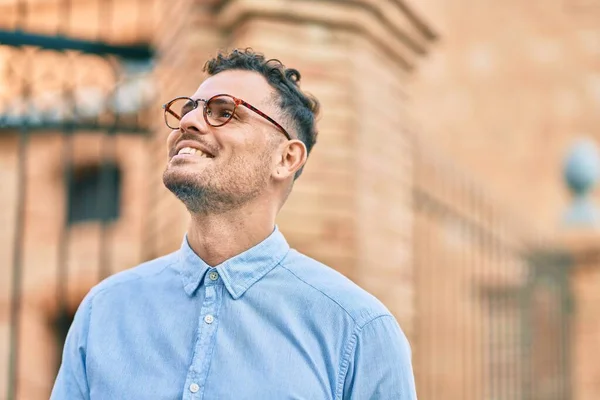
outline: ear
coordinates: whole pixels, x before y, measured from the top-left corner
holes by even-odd
[[[278,158],[273,173],[273,178],[276,180],[283,181],[294,176],[296,172],[304,165],[307,159],[307,149],[303,142],[299,140],[290,140],[285,142],[284,142],[278,153]]]

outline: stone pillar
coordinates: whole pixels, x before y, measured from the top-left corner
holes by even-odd
[[[157,34],[156,42],[161,56],[157,70],[163,99],[192,92],[203,78],[198,72],[206,59],[220,48],[251,47],[302,72],[301,87],[316,96],[322,103],[318,143],[277,222],[293,247],[337,269],[380,298],[395,314],[410,337],[412,331],[413,295],[411,254],[412,244],[412,139],[407,130],[406,102],[408,81],[419,57],[425,54],[434,34],[421,19],[402,2],[370,0],[339,1],[281,0],[257,1],[250,0],[204,1],[179,0],[168,7],[163,29]],[[148,235],[157,256],[178,247],[187,220],[183,207],[162,187],[157,169],[152,214],[154,230]],[[157,168],[164,168],[164,131],[157,120],[156,149]]]
[[[572,259],[570,282],[573,296],[573,308],[571,333],[572,337],[571,344],[572,355],[571,360],[572,369],[571,373],[573,400],[596,400],[600,391],[600,364],[598,360],[597,351],[600,346],[600,314],[597,309],[600,302],[600,232],[591,230],[568,233],[562,239],[565,248],[570,252]]]
[[[322,103],[322,115],[318,123],[319,133],[318,142],[309,158],[304,174],[298,181],[278,220],[279,225],[293,246],[340,271],[382,300],[396,316],[410,338],[412,331],[413,295],[412,258],[412,138],[408,131],[407,106],[407,86],[419,57],[425,54],[434,34],[419,17],[402,2],[367,0],[344,1],[276,0],[263,1],[233,0],[222,2],[215,15],[215,23],[225,35],[223,43],[229,47],[250,47],[301,71],[301,87],[314,94]]]

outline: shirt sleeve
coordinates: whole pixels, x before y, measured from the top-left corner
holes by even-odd
[[[77,311],[72,324],[68,332],[63,350],[62,361],[53,389],[51,396],[51,400],[72,400],[89,399],[89,390],[87,382],[86,364],[87,341],[91,309],[91,301],[89,294],[80,305]]]
[[[354,349],[348,349],[348,366],[344,381],[343,399],[417,400],[414,377],[411,362],[411,351],[408,341],[395,320],[391,315],[376,318],[369,322],[356,332],[348,344]]]

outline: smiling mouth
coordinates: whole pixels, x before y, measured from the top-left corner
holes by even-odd
[[[183,147],[183,148],[179,150],[175,156],[195,155],[201,158],[212,158],[210,155],[198,149],[190,147]]]

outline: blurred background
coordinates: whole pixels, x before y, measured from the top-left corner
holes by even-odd
[[[59,366],[64,339],[78,304],[91,287],[107,276],[178,248],[187,225],[187,211],[162,185],[167,133],[160,106],[173,97],[193,93],[203,78],[202,65],[221,48],[251,47],[302,71],[302,86],[322,101],[319,141],[277,222],[292,246],[339,270],[383,301],[393,312],[411,342],[419,399],[534,400],[598,399],[600,395],[600,238],[596,185],[600,164],[596,143],[600,134],[600,0],[169,0],[0,0],[0,399],[47,399]]]

